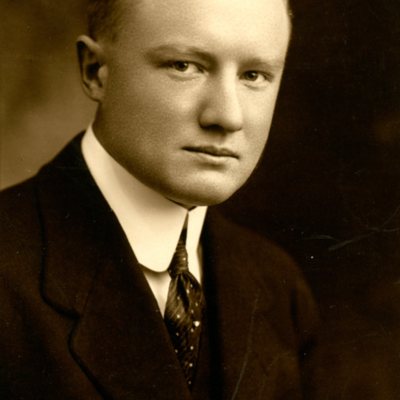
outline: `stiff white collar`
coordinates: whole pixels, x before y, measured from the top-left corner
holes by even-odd
[[[188,253],[189,268],[193,275],[200,281],[199,242],[207,207],[197,207],[190,211],[172,202],[153,190],[146,186],[134,177],[109,155],[99,142],[90,126],[87,130],[82,141],[82,153],[92,176],[120,223],[135,255],[140,264],[155,272],[161,272],[166,271],[174,254],[185,219],[188,214],[187,240],[186,245]]]

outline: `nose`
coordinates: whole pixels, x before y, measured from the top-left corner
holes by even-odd
[[[215,129],[220,132],[229,133],[240,131],[243,127],[243,111],[238,94],[238,90],[236,82],[234,79],[221,79],[208,85],[205,97],[199,119],[200,125],[205,129]]]

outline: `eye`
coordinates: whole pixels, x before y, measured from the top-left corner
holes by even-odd
[[[261,86],[265,85],[272,80],[272,77],[268,75],[265,73],[253,70],[249,70],[249,71],[244,72],[240,78],[247,82],[246,83],[252,86]]]
[[[188,74],[193,74],[201,72],[201,70],[199,66],[192,62],[186,61],[178,60],[176,61],[172,61],[168,63],[168,67],[173,70],[181,73]]]

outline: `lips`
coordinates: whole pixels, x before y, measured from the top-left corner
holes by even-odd
[[[238,159],[239,155],[233,151],[229,149],[223,147],[209,146],[187,146],[189,147],[184,147],[184,151],[185,150],[196,153],[205,154],[216,157],[229,157]]]

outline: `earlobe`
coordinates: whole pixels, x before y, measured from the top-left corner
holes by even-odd
[[[101,102],[103,98],[108,75],[108,69],[105,62],[104,51],[100,44],[88,36],[82,34],[77,41],[77,47],[80,70],[82,84],[85,92],[93,101]]]

